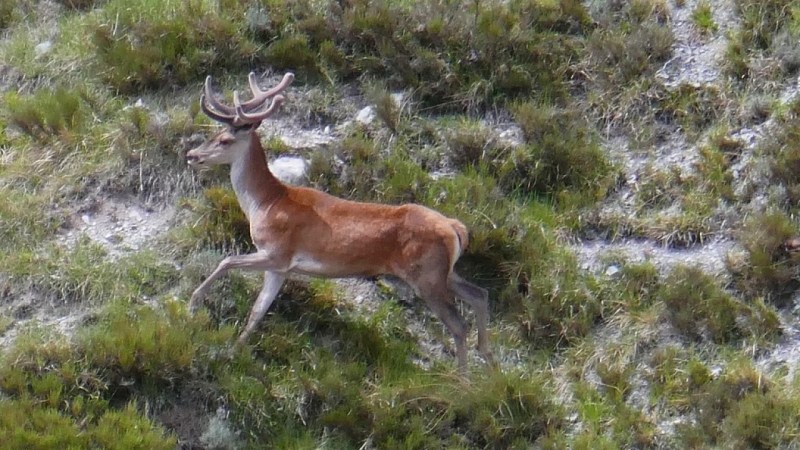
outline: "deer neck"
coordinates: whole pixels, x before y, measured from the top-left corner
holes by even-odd
[[[250,219],[258,209],[267,207],[272,204],[285,193],[286,188],[270,171],[263,148],[257,135],[254,131],[250,136],[250,140],[247,149],[241,152],[239,157],[234,159],[231,165],[231,182],[239,203],[246,216]]]

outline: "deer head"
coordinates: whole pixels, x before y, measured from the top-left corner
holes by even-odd
[[[285,74],[281,82],[273,88],[263,92],[258,86],[255,73],[251,72],[248,77],[250,87],[253,97],[244,103],[240,101],[238,91],[234,91],[233,98],[233,106],[225,105],[216,98],[211,89],[211,76],[206,78],[200,101],[201,110],[211,119],[226,125],[225,129],[213,135],[206,142],[186,153],[186,158],[188,163],[194,167],[224,164],[230,164],[243,153],[249,149],[251,137],[262,121],[269,117],[281,106],[285,99],[280,93],[286,89],[294,80],[294,75],[290,73]]]

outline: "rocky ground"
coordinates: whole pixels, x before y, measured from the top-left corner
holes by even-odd
[[[110,256],[117,257],[148,248],[179,219],[180,209],[176,201],[164,204],[133,196],[114,196],[97,199],[67,219],[66,227],[59,232],[59,241],[69,248],[80,239],[88,239],[102,246]],[[577,239],[571,244],[581,268],[602,277],[614,277],[621,268],[608,260],[610,255],[632,262],[650,261],[664,274],[678,264],[699,265],[706,273],[727,277],[726,260],[743,250],[734,238],[733,222],[721,224],[715,232],[695,244],[682,248],[667,246],[664,240],[622,237]],[[720,64],[727,44],[727,33],[738,27],[732,0],[713,0],[709,2],[718,28],[710,33],[700,32],[690,16],[700,0],[688,0],[679,7],[669,3],[669,22],[675,37],[672,58],[658,70],[657,76],[668,89],[676,89],[683,84],[704,86],[722,83]],[[351,123],[376,121],[374,110],[360,98],[349,98],[337,124],[317,128],[298,125],[304,122],[303,111],[297,110],[263,126],[261,137],[276,136],[286,145],[286,155],[271,155],[270,167],[280,179],[292,184],[306,184],[311,152],[325,150]],[[628,135],[605,136],[604,149],[623,168],[624,182],[604,203],[601,210],[622,216],[632,216],[637,213],[634,195],[648,167],[675,168],[682,173],[693,173],[700,143],[688,139],[684,131],[676,126],[667,132],[668,138],[659,141],[647,152],[631,152]],[[452,358],[452,352],[439,338],[444,332],[427,310],[414,303],[408,289],[391,280],[356,280],[336,281],[344,293],[342,297],[367,313],[375,311],[377,302],[384,301],[386,289],[400,300],[406,310],[411,333],[416,336],[426,357],[416,362],[424,367],[437,358]],[[0,304],[0,312],[13,319],[0,337],[0,345],[10,344],[24,327],[32,325],[53,326],[67,333],[81,323],[88,312],[71,310],[57,305],[43,305],[32,292],[13,301]],[[797,325],[800,312],[800,299],[796,299],[795,307],[784,310],[781,316],[783,336],[777,346],[757,356],[757,364],[768,372],[780,366],[788,368],[787,379],[794,377],[800,356],[800,329]],[[756,126],[730,130],[730,136],[742,142],[744,149],[734,169],[734,185],[752,183],[752,151],[774,125],[769,120]],[[666,329],[636,338],[649,350],[623,357],[643,362],[649,351],[677,342],[670,330]],[[497,136],[509,145],[521,143],[519,127],[506,123],[491,123]],[[633,378],[634,391],[629,402],[647,409],[646,382],[640,375]],[[611,320],[594,331],[595,342],[612,342],[622,337]],[[783,88],[780,101],[786,104],[797,96],[798,84],[794,81]],[[520,355],[498,351],[502,365],[512,366],[519,362]],[[668,434],[680,419],[671,418],[657,423],[660,432]],[[14,75],[0,65],[0,84],[13,84]],[[722,211],[720,215],[736,215],[739,211]],[[599,351],[594,358],[607,357]],[[759,192],[752,202],[759,202]],[[41,43],[49,42],[45,35]]]

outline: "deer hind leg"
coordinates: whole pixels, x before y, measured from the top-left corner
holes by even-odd
[[[468,329],[457,310],[455,303],[455,294],[446,284],[443,277],[438,280],[424,280],[410,281],[409,283],[414,289],[418,296],[423,299],[434,314],[441,320],[452,335],[454,339],[459,369],[462,373],[466,373],[467,367],[466,337]]]
[[[455,272],[451,272],[448,278],[448,285],[451,290],[454,291],[456,296],[470,305],[474,309],[478,339],[477,347],[487,363],[494,365],[495,361],[490,346],[487,328],[489,315],[488,294],[487,290],[469,282],[463,279]]]
[[[265,272],[263,286],[252,308],[246,325],[244,330],[240,335],[236,343],[237,346],[242,346],[246,344],[248,339],[272,304],[285,280],[285,275],[272,272]]]

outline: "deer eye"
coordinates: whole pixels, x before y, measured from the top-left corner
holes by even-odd
[[[228,135],[220,137],[219,142],[220,144],[224,145],[228,145],[233,143],[236,141],[235,137]]]

